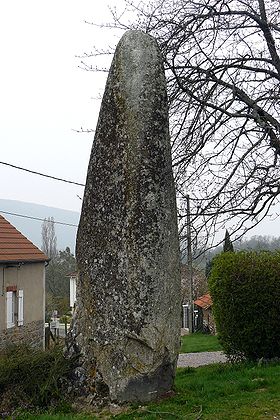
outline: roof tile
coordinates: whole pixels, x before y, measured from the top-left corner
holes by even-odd
[[[208,309],[211,305],[212,307],[212,300],[210,294],[206,294],[202,296],[201,296],[196,300],[194,301],[194,305],[195,304],[200,307],[204,309]]]
[[[17,262],[48,261],[49,259],[46,255],[29,240],[23,235],[12,225],[2,216],[0,214],[0,262]]]

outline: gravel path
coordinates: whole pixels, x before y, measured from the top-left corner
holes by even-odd
[[[189,353],[179,354],[178,362],[177,367],[197,367],[205,365],[207,365],[215,363],[224,363],[227,361],[225,356],[222,351],[216,351],[214,352],[207,352],[193,353]]]

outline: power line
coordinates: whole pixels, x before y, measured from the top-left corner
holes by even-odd
[[[7,166],[24,171],[37,175],[44,177],[50,178],[51,179],[60,181],[76,185],[84,187],[85,185],[86,184],[79,183],[77,182],[64,179],[49,175],[41,173],[36,171],[30,170],[26,168],[21,167],[5,162],[0,161],[0,164]]]
[[[0,210],[0,213],[2,213],[6,214],[20,217],[34,220],[43,221],[43,222],[47,219],[44,219],[36,217],[29,216],[16,213],[9,212]],[[62,225],[74,227],[78,227],[78,225],[67,223],[57,221],[53,221],[51,222],[57,224]]]

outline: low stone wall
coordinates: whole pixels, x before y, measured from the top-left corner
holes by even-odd
[[[34,321],[25,325],[20,327],[16,326],[11,328],[0,331],[0,350],[2,350],[13,344],[22,344],[26,343],[32,347],[39,348],[43,349],[44,345],[44,320]]]

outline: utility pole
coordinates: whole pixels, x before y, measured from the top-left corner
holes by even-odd
[[[189,332],[192,333],[194,332],[194,320],[193,313],[194,315],[193,300],[193,275],[192,258],[191,237],[191,231],[190,210],[190,199],[189,195],[186,196],[187,212],[187,259],[188,275],[190,287],[189,288],[190,303],[189,312]]]

